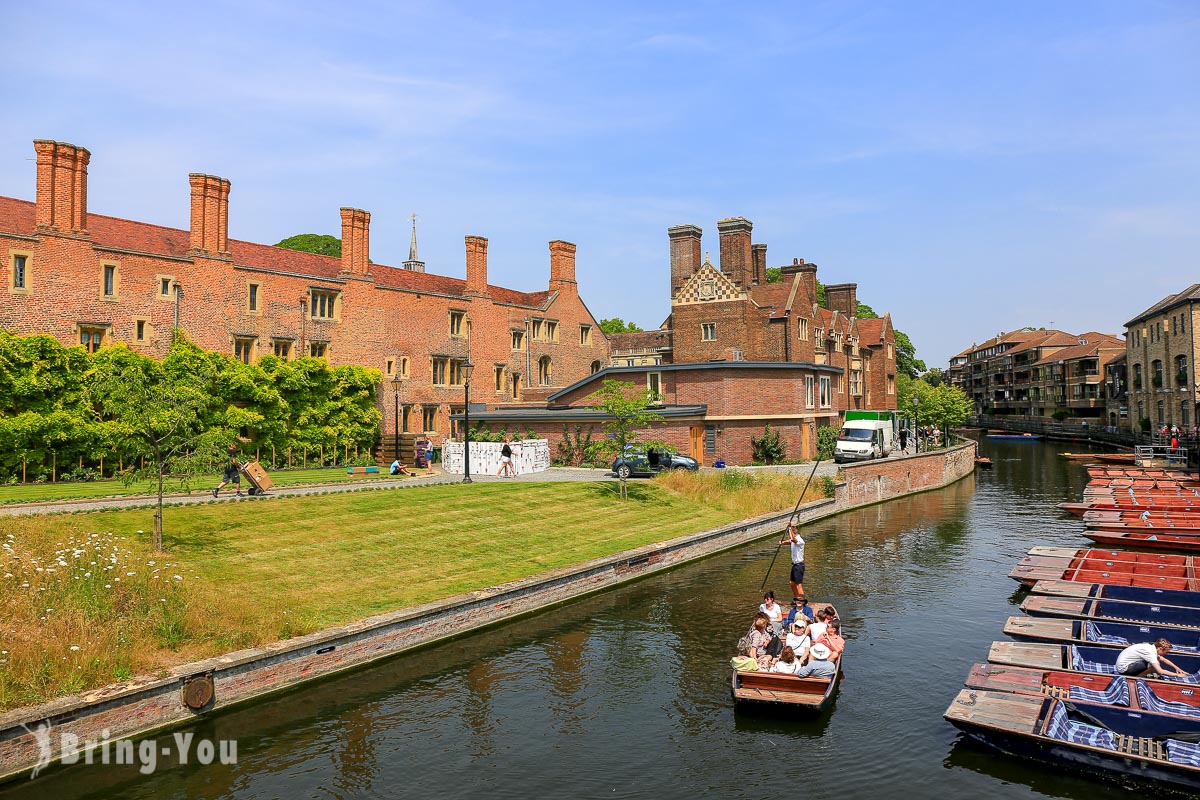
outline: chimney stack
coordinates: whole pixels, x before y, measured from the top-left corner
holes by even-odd
[[[87,169],[90,159],[90,152],[84,148],[66,143],[49,140],[34,140],[36,156],[36,227],[39,232],[64,233],[87,237]]]
[[[701,265],[701,245],[702,229],[694,225],[681,225],[667,228],[670,242],[670,262],[671,294],[672,298]]]
[[[356,276],[367,277],[370,273],[369,262],[369,234],[370,212],[355,208],[343,207],[340,209],[342,224],[342,237],[341,272]]]
[[[560,240],[549,241],[550,257],[550,278],[549,287],[551,291],[570,292],[577,292],[577,284],[575,276],[576,244]]]
[[[720,243],[720,270],[736,280],[743,289],[748,289],[751,284],[752,262],[752,246],[751,241],[752,223],[743,217],[736,217],[717,221]]]
[[[789,277],[797,274],[801,276],[802,287],[807,295],[809,304],[817,303],[816,281],[817,265],[805,262],[802,258],[794,258],[792,264],[781,267],[784,282],[788,281]]]
[[[844,283],[846,284],[826,285],[826,293],[827,305],[830,310],[838,311],[848,317],[857,317],[856,283]]]
[[[189,253],[218,258],[230,258],[227,243],[228,223],[228,201],[230,182],[222,177],[193,173],[188,175],[191,188],[190,234]]]
[[[487,257],[488,239],[484,237],[467,235],[465,239],[466,251],[466,277],[465,294],[485,297],[488,296],[487,269]]]
[[[753,267],[751,277],[751,282],[756,285],[761,285],[766,284],[766,264],[767,244],[753,244],[752,249]]]

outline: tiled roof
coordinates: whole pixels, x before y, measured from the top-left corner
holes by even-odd
[[[783,316],[787,306],[787,302],[792,290],[792,281],[788,280],[784,282],[753,286],[750,291],[750,298],[760,309],[768,310],[773,318]]]
[[[1176,305],[1191,301],[1200,301],[1200,283],[1190,285],[1190,286],[1178,293],[1165,298],[1128,321],[1124,326],[1129,327],[1146,318],[1162,313]]]
[[[190,242],[189,231],[89,213],[88,228],[91,240],[96,246],[174,257],[186,257]],[[228,246],[235,265],[297,274],[315,279],[336,279],[341,269],[341,258],[290,250],[278,247],[229,239]],[[465,290],[465,280],[429,273],[421,273],[372,262],[370,268],[377,286],[417,292],[461,296]],[[0,196],[0,232],[34,235],[36,219],[35,203]],[[522,292],[489,284],[488,293],[495,302],[539,308],[544,307],[551,292]]]
[[[878,318],[866,319],[858,319],[857,324],[858,336],[860,343],[868,345],[882,344],[886,327],[886,320],[882,317]]]
[[[1066,347],[1078,344],[1079,337],[1059,330],[1032,331],[1034,335],[1020,344],[1005,351],[1006,356],[1016,354],[1038,347]]]
[[[1071,346],[1056,351],[1038,360],[1034,365],[1040,365],[1086,357],[1091,357],[1097,355],[1101,349],[1111,349],[1124,348],[1124,339],[1111,335],[1092,332],[1080,336],[1075,340],[1086,339],[1087,343],[1081,344],[1077,343]]]
[[[670,346],[670,331],[660,329],[656,330],[633,332],[628,332],[609,335],[610,349],[614,354],[620,351],[648,349],[652,349]]]

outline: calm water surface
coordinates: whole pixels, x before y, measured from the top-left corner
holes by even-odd
[[[812,722],[734,715],[729,696],[727,660],[759,601],[758,590],[776,546],[767,540],[629,586],[215,717],[189,729],[197,738],[238,739],[238,764],[206,767],[162,763],[151,777],[124,766],[70,766],[9,785],[0,794],[15,798],[490,798],[529,797],[614,798],[783,797],[850,798],[907,797],[1117,798],[1128,794],[1117,787],[995,754],[966,741],[941,716],[974,662],[983,660],[1018,598],[1007,574],[1018,557],[1036,544],[1084,545],[1080,522],[1060,515],[1053,504],[1080,496],[1087,479],[1083,468],[1055,457],[1064,445],[997,441],[982,445],[996,466],[950,488],[852,513],[807,528],[808,594],[837,604],[849,635],[844,681],[833,711]],[[787,595],[787,553],[777,560],[768,585]]]

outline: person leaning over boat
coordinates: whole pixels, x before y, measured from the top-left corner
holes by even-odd
[[[810,657],[807,664],[794,674],[801,677],[833,678],[837,672],[837,667],[831,660],[831,654],[829,648],[822,644],[814,644],[809,651]]]
[[[1118,656],[1115,664],[1118,674],[1134,677],[1142,677],[1152,673],[1163,674],[1172,674],[1178,677],[1187,677],[1186,673],[1164,656],[1172,650],[1172,644],[1165,638],[1159,638],[1153,643],[1138,643],[1125,648]],[[1170,667],[1173,672],[1169,673],[1164,671],[1162,665]]]
[[[805,572],[805,540],[800,536],[797,526],[792,522],[787,527],[787,538],[781,540],[780,545],[787,543],[791,545],[791,555],[792,565],[790,577],[790,582],[794,598],[804,596],[803,580]]]
[[[759,611],[767,615],[771,626],[776,636],[783,634],[783,612],[782,608],[776,601],[773,590],[768,590],[763,596],[763,602],[759,607]]]
[[[785,646],[783,649],[779,658],[772,667],[770,672],[775,673],[795,675],[803,668],[800,660],[795,654],[793,648]]]
[[[732,668],[739,671],[758,671],[759,667],[758,660],[751,655],[751,645],[748,638],[744,637],[737,643],[737,654],[732,658],[730,663]]]

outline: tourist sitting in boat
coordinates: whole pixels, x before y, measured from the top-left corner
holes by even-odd
[[[840,634],[840,621],[836,619],[828,622],[828,627],[825,633],[818,639],[819,643],[826,645],[831,651],[835,658],[841,655],[844,650],[845,644],[845,640]]]
[[[784,640],[785,648],[791,648],[801,662],[807,657],[807,653],[812,643],[807,630],[807,623],[802,617],[793,623]]]
[[[795,673],[799,677],[833,678],[837,672],[837,668],[831,659],[832,655],[828,647],[822,644],[814,644],[810,649],[808,663]]]
[[[783,609],[776,601],[773,590],[768,590],[763,596],[763,603],[759,606],[759,611],[767,615],[771,626],[775,635],[781,635],[783,630]]]
[[[826,608],[821,608],[816,611],[817,620],[808,626],[808,633],[814,642],[820,639],[824,634],[828,627],[828,616]]]
[[[770,631],[770,625],[769,618],[766,613],[760,611],[755,614],[754,621],[746,636],[751,648],[749,654],[758,660],[760,669],[768,670],[774,660],[768,651],[773,637]]]
[[[784,630],[790,631],[794,622],[798,619],[802,619],[806,620],[806,624],[815,621],[815,613],[813,608],[808,604],[805,596],[801,595],[793,599],[792,604],[784,621]]]
[[[1166,638],[1159,638],[1153,643],[1145,643],[1133,644],[1121,651],[1116,660],[1115,664],[1118,674],[1134,677],[1143,677],[1153,674],[1187,677],[1186,673],[1164,656],[1172,650],[1172,645]],[[1164,671],[1163,665],[1170,668],[1171,672]]]
[[[795,675],[803,668],[800,659],[797,658],[792,648],[785,646],[783,649],[779,658],[771,668],[770,672]]]
[[[830,605],[825,605],[826,617],[826,621],[829,622],[836,620],[840,621],[840,616],[834,606]]]
[[[737,643],[737,654],[731,660],[731,666],[734,670],[743,671],[758,671],[759,667],[758,660],[751,655],[751,646],[748,638],[744,637]]]

